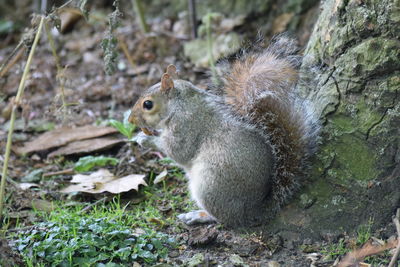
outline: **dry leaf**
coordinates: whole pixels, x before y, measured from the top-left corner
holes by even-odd
[[[18,186],[20,189],[25,190],[35,187],[38,188],[39,186],[38,184],[34,183],[19,183]]]
[[[82,14],[79,9],[73,8],[64,8],[60,15],[61,25],[60,31],[61,33],[65,33],[71,30],[78,21],[83,17]]]
[[[369,242],[365,243],[362,248],[358,249],[357,249],[346,254],[346,256],[339,262],[338,267],[347,267],[354,266],[357,264],[367,264],[361,262],[365,257],[381,253],[385,250],[390,249],[396,246],[395,242],[389,242],[383,245],[375,246],[369,241]],[[367,265],[359,265],[362,266],[369,266]]]
[[[72,142],[63,147],[59,148],[48,155],[49,159],[56,156],[66,155],[81,154],[86,154],[103,150],[107,149],[113,146],[124,142],[124,140],[119,138],[109,137],[103,137],[101,138],[97,138],[79,141]]]
[[[154,180],[154,184],[160,183],[160,182],[164,181],[168,173],[168,172],[165,168],[160,174],[156,176]]]
[[[74,175],[71,181],[69,182],[74,183],[90,183],[107,182],[112,180],[115,179],[114,175],[109,171],[106,169],[99,169],[99,170],[89,175],[79,174]]]
[[[99,193],[108,192],[115,194],[132,190],[138,190],[140,184],[147,186],[147,184],[144,180],[145,175],[139,175],[135,174],[117,178],[111,173],[105,169],[101,169],[89,175],[78,174],[73,176],[71,183],[76,183],[61,190],[61,192],[65,193],[76,192]]]
[[[76,128],[64,127],[51,131],[45,133],[41,135],[35,139],[29,142],[25,143],[23,147],[13,147],[13,151],[20,155],[23,154],[28,154],[33,152],[42,151],[63,146],[71,142],[81,140],[93,138],[117,132],[116,128],[110,127],[102,127],[87,125],[89,126],[78,127]]]

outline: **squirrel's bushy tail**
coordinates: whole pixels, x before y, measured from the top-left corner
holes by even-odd
[[[233,107],[236,112],[245,117],[262,129],[269,140],[276,156],[274,182],[272,194],[276,201],[281,205],[293,193],[298,186],[297,179],[303,175],[305,162],[316,146],[315,142],[318,129],[318,124],[312,106],[307,101],[300,98],[295,91],[295,87],[298,80],[298,67],[300,63],[300,57],[295,55],[297,51],[297,46],[295,41],[284,35],[276,37],[268,48],[263,51],[243,55],[230,65],[230,67],[223,76],[223,95],[227,104]]]

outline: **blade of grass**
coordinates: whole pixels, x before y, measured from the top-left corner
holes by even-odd
[[[23,94],[25,87],[25,83],[29,73],[30,67],[35,50],[40,37],[40,36],[44,21],[44,17],[42,16],[38,27],[36,33],[34,41],[26,63],[24,70],[18,89],[17,94],[14,100],[11,114],[9,131],[8,132],[7,141],[2,172],[1,178],[0,191],[0,223],[2,220],[4,201],[5,184],[7,175],[9,158],[11,149],[13,132],[14,130],[14,124],[16,116],[16,110]]]
[[[145,13],[141,0],[131,0],[133,7],[134,5],[134,10],[135,10],[138,16],[141,29],[144,34],[150,33],[149,32],[149,26],[146,22]]]

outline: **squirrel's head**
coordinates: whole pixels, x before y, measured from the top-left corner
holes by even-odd
[[[162,74],[161,82],[154,85],[144,92],[144,93],[138,100],[135,104],[131,111],[131,114],[128,121],[134,124],[141,128],[144,133],[148,135],[156,135],[156,129],[160,127],[160,122],[165,118],[167,113],[168,97],[171,91],[174,87],[173,79],[177,78],[176,67],[173,65],[168,65],[166,73]]]

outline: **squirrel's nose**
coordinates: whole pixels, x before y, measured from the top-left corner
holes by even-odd
[[[133,110],[132,110],[129,116],[128,121],[129,122],[133,124],[137,125],[136,115],[135,117],[134,113]]]

